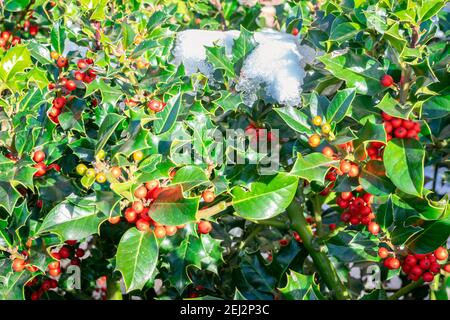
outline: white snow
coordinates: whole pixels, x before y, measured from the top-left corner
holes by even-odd
[[[300,95],[302,90],[303,80],[306,75],[304,68],[314,60],[316,53],[312,48],[299,45],[298,38],[292,35],[271,30],[265,30],[254,33],[256,47],[245,60],[236,86],[237,90],[243,93],[244,101],[247,105],[252,106],[259,96],[269,103],[277,103],[290,106],[295,106],[301,103]],[[212,77],[212,67],[206,60],[206,53],[205,46],[212,46],[216,44],[225,47],[226,55],[231,55],[233,42],[239,35],[239,31],[227,31],[188,30],[178,33],[175,47],[173,53],[175,58],[174,64],[183,64],[188,75],[198,72],[205,74],[208,78]]]

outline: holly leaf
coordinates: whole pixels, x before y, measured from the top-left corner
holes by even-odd
[[[278,289],[283,295],[285,299],[290,300],[321,300],[324,298],[320,293],[318,286],[314,281],[314,275],[304,275],[296,272],[290,269],[290,273],[287,276],[287,282],[285,287]]]
[[[356,91],[353,89],[343,89],[345,90],[338,91],[331,102],[326,111],[326,116],[327,122],[335,122],[337,123],[343,120],[347,113],[356,94]]]
[[[368,192],[374,195],[379,196],[386,195],[392,193],[395,189],[395,187],[390,180],[386,177],[385,173],[385,169],[382,161],[372,160],[368,161],[363,168],[359,177],[359,181],[362,187]]]
[[[408,241],[407,246],[411,249],[416,253],[428,253],[433,251],[440,246],[446,243],[450,236],[450,216],[443,219],[434,221],[429,221],[422,225],[423,230],[417,233],[411,238]]]
[[[307,155],[303,157],[300,153],[297,155],[297,159],[290,173],[291,174],[299,177],[305,179],[310,182],[313,181],[317,181],[323,184],[325,176],[327,172],[330,168],[330,166],[336,166],[339,162],[336,160],[331,159],[322,154],[323,153],[315,152]]]
[[[173,186],[179,184],[184,191],[188,191],[193,188],[203,184],[209,183],[209,180],[205,172],[201,168],[194,166],[186,166],[178,169],[172,181]]]
[[[420,142],[414,139],[392,139],[387,145],[384,151],[384,164],[386,168],[386,173],[396,187],[403,191],[403,192],[421,197],[424,183],[424,162],[425,152]]]
[[[85,98],[97,91],[100,91],[102,98],[102,102],[109,104],[114,107],[119,99],[123,94],[122,90],[116,87],[112,87],[111,85],[107,83],[101,78],[97,77],[95,80],[88,84],[86,89]]]
[[[234,68],[233,66],[233,62],[227,56],[225,51],[225,47],[220,46],[217,46],[213,47],[206,47],[206,55],[208,59],[208,61],[212,64],[215,69],[219,69],[224,71],[226,76],[230,78],[236,77],[235,76]]]
[[[120,271],[123,277],[126,290],[126,292],[142,289],[146,283],[150,280],[154,274],[158,258],[158,244],[153,232],[142,232],[133,227],[127,230],[122,237],[119,243],[116,255],[116,270]]]
[[[75,196],[70,196],[67,200],[62,202],[57,205],[48,213],[39,229],[38,234],[42,234],[48,232],[57,234],[64,240],[81,240],[92,234],[97,234],[101,222],[107,218],[107,217],[98,211],[95,204],[96,198],[95,196],[90,196],[83,198]]]
[[[196,214],[198,209],[199,197],[191,198],[184,198],[183,195],[181,186],[172,186],[164,188],[162,190],[148,212],[152,219],[164,225],[175,226],[181,225],[190,222],[196,221]]]
[[[232,190],[233,197],[232,204],[238,215],[244,218],[252,220],[261,220],[273,217],[284,211],[291,202],[297,189],[298,178],[294,176],[284,173],[280,173],[274,176],[264,177],[260,181],[251,183],[248,187],[235,186]]]
[[[298,109],[294,107],[286,107],[282,108],[276,108],[274,109],[277,113],[286,123],[289,127],[298,132],[301,133],[311,134],[312,132],[311,126],[308,122],[309,117],[305,113]]]

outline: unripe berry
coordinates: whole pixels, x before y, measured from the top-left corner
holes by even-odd
[[[351,166],[352,166],[350,162],[346,160],[342,160],[340,163],[340,169],[343,173],[347,173],[351,170]]]
[[[322,151],[322,152],[326,157],[331,158],[333,157],[334,153],[333,149],[330,147],[326,146]]]
[[[323,123],[325,124],[322,124],[321,128],[321,132],[324,134],[328,134],[331,130],[331,125],[327,123]]]
[[[150,191],[154,190],[154,189],[159,187],[160,183],[159,184],[159,180],[151,180],[153,181],[146,182],[145,187],[146,187],[148,191]]]
[[[144,206],[141,201],[134,201],[132,205],[133,210],[138,214],[139,214],[144,210]]]
[[[109,223],[114,224],[116,224],[120,222],[121,217],[119,216],[115,216],[113,217],[109,217],[108,219]]]
[[[214,192],[209,190],[205,190],[202,194],[202,197],[205,202],[209,203],[213,201],[214,201],[215,197],[215,196]]]
[[[318,115],[319,116],[315,116],[313,119],[313,124],[317,126],[320,126],[322,123],[322,117]]]
[[[143,152],[139,150],[140,151],[135,151],[132,155],[134,161],[137,162],[141,161],[143,158]]]
[[[106,182],[107,179],[105,174],[101,172],[96,175],[96,179],[97,183],[98,183],[102,184]]]
[[[385,87],[389,87],[393,85],[394,83],[394,82],[393,78],[389,75],[385,74],[387,75],[383,75],[380,80],[381,85]]]
[[[60,56],[60,54],[58,52],[54,51],[52,51],[50,55],[53,60],[57,60]]]
[[[166,230],[164,226],[159,226],[154,229],[154,233],[157,238],[164,238],[166,235]]]
[[[25,266],[25,261],[23,259],[19,258],[15,258],[13,261],[12,266],[13,271],[16,272],[20,272],[24,270]]]
[[[116,166],[110,169],[111,174],[116,178],[118,178],[122,175],[122,171],[120,167]]]
[[[91,168],[90,168],[86,170],[85,175],[86,177],[90,178],[94,178],[96,174],[95,169]]]
[[[319,140],[321,140],[319,135],[318,134],[314,134],[310,136],[308,140],[309,145],[314,148],[315,147],[319,146],[321,141]]]
[[[198,224],[198,232],[202,234],[208,234],[212,230],[212,226],[210,222],[208,221],[200,221]]]
[[[351,177],[357,177],[359,174],[359,167],[357,166],[358,165],[352,164],[348,173],[348,176]]]
[[[60,262],[58,261],[53,261],[49,263],[48,266],[49,269],[55,269],[60,268]]]
[[[137,188],[134,192],[134,196],[139,199],[144,199],[147,195],[147,188],[145,186],[141,186]]]
[[[450,273],[450,264],[446,264],[443,268],[445,272]]]
[[[176,233],[178,229],[176,226],[165,226],[166,231],[166,235],[168,236],[172,236],[172,235],[176,234]]]
[[[376,235],[378,234],[380,230],[380,226],[376,223],[375,222],[371,222],[368,226],[368,230],[371,234]]]

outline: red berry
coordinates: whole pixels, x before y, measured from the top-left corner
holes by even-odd
[[[59,68],[63,68],[67,66],[67,62],[68,62],[66,58],[61,56],[60,56],[57,61],[57,65]]]
[[[85,77],[84,73],[80,72],[81,71],[76,71],[74,74],[75,79],[79,81],[83,81]]]
[[[349,161],[343,160],[340,163],[340,170],[344,173],[348,173],[351,169],[351,163]]]
[[[152,100],[148,102],[147,107],[151,110],[155,112],[161,112],[164,108],[166,104],[163,102],[156,100]]]
[[[77,248],[75,252],[76,257],[80,258],[84,256],[85,255],[85,251],[83,249],[79,248]]]
[[[389,122],[392,124],[393,128],[397,128],[401,126],[402,124],[402,119],[398,118],[394,118]]]
[[[429,271],[435,274],[439,273],[440,271],[440,264],[436,263],[437,262],[432,262],[429,268]]]
[[[434,255],[436,258],[437,259],[442,261],[447,259],[448,257],[448,253],[447,249],[443,247],[439,247],[434,251]]]
[[[408,130],[413,129],[415,124],[414,121],[408,120],[402,120],[402,126],[406,129]]]
[[[80,266],[81,263],[80,259],[76,258],[73,258],[70,263],[71,265]]]
[[[53,106],[54,107],[51,107],[49,111],[49,115],[52,117],[56,117],[59,116],[60,112],[61,114],[61,110]]]
[[[292,35],[297,36],[299,33],[299,29],[297,28],[293,28],[291,32]]]
[[[53,106],[59,109],[60,109],[64,107],[67,101],[67,99],[65,97],[61,96],[62,97],[58,97],[53,100]]]
[[[351,216],[352,215],[348,212],[343,212],[341,215],[340,220],[344,222],[348,222],[350,220]]]
[[[210,222],[208,221],[200,221],[198,224],[198,229],[199,233],[204,234],[208,234],[212,230],[212,226]]]
[[[34,152],[33,157],[33,161],[35,161],[37,163],[42,162],[45,158],[45,153],[41,150],[37,150],[39,151]]]
[[[446,264],[443,268],[445,272],[450,273],[450,264]]]
[[[423,271],[419,266],[413,266],[411,269],[410,273],[413,275],[417,276],[418,277],[422,275]]]
[[[424,270],[428,270],[431,264],[429,260],[427,259],[422,259],[419,263],[420,268],[422,268]]]
[[[405,259],[405,263],[410,266],[415,266],[417,262],[417,259],[412,255],[408,255]]]
[[[434,277],[434,275],[433,274],[429,272],[425,272],[422,276],[422,277],[425,282],[429,282],[433,281]]]
[[[38,32],[39,28],[37,25],[34,25],[29,27],[29,32],[31,36],[35,36]]]
[[[378,256],[383,259],[387,258],[389,254],[389,253],[388,249],[384,247],[380,247],[378,251]]]
[[[341,193],[341,197],[343,200],[347,200],[348,201],[352,199],[353,197],[353,196],[352,192],[343,192]]]
[[[84,59],[80,59],[77,63],[77,67],[80,69],[84,69],[88,67],[88,65]]]
[[[132,223],[136,221],[137,219],[137,213],[131,208],[127,208],[125,211],[124,216],[125,214],[125,219],[130,223]]]
[[[389,75],[385,74],[387,75],[383,75],[380,80],[381,85],[385,87],[389,87],[393,85],[394,83],[394,82],[393,78]]]
[[[134,201],[132,205],[132,209],[138,214],[142,213],[144,209],[144,206],[140,200],[136,201]]]
[[[53,261],[49,263],[48,266],[49,269],[56,269],[60,268],[60,262],[58,261]]]
[[[61,269],[59,268],[55,269],[51,269],[49,270],[49,274],[54,277],[56,277],[60,275],[61,273]]]
[[[164,226],[158,226],[154,229],[154,233],[157,238],[164,238],[166,235],[166,230]]]
[[[71,253],[71,251],[69,247],[65,246],[64,246],[59,250],[59,254],[62,259],[66,259],[70,257]]]
[[[365,204],[372,204],[373,202],[374,195],[373,197],[373,195],[369,193],[365,193],[363,196],[363,200],[367,203]]]
[[[34,166],[37,170],[34,174],[35,177],[39,177],[45,175],[47,171],[47,167],[46,166],[43,162],[40,162],[34,165]]]
[[[388,133],[388,134],[392,132],[393,128],[392,124],[390,122],[386,122],[385,121],[384,126],[386,133]]]
[[[348,176],[351,177],[357,177],[359,174],[359,169],[358,165],[352,164],[348,173]]]
[[[5,42],[8,41],[11,36],[11,32],[9,31],[4,31],[1,33],[1,37]]]
[[[406,136],[408,132],[404,127],[398,127],[397,129],[396,127],[394,134],[396,137],[401,139],[406,137]]]
[[[337,225],[334,223],[333,223],[329,225],[329,229],[330,231],[334,231],[336,229]]]
[[[66,85],[65,83],[65,88],[70,91],[72,91],[76,89],[76,83],[72,80],[67,80]]]
[[[400,266],[400,262],[397,258],[391,257],[385,260],[387,268],[388,268],[392,270],[398,269]]]
[[[53,169],[58,172],[62,171],[61,170],[61,169],[60,165],[59,165],[55,163],[51,164],[47,167],[47,170],[49,170]]]
[[[31,296],[31,300],[39,300],[41,295],[40,294],[38,291],[36,291],[32,293]]]

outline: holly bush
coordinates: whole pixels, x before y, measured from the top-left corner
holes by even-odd
[[[1,6],[0,69],[0,291],[1,299],[219,299],[447,299],[450,283],[447,244],[450,233],[448,188],[449,88],[449,13],[443,0],[346,0],[302,1],[172,0],[90,1],[3,0]],[[227,44],[213,41],[207,46],[194,44],[207,35],[235,34]],[[261,31],[278,37],[279,44],[264,52]],[[242,84],[241,78],[262,71],[266,73],[255,83]],[[197,30],[194,38],[182,40],[183,30]],[[285,90],[298,101],[278,99]],[[232,131],[238,138],[216,139]],[[285,43],[292,45],[284,57]],[[272,60],[280,66],[270,70]],[[186,47],[175,52],[182,41]]]

